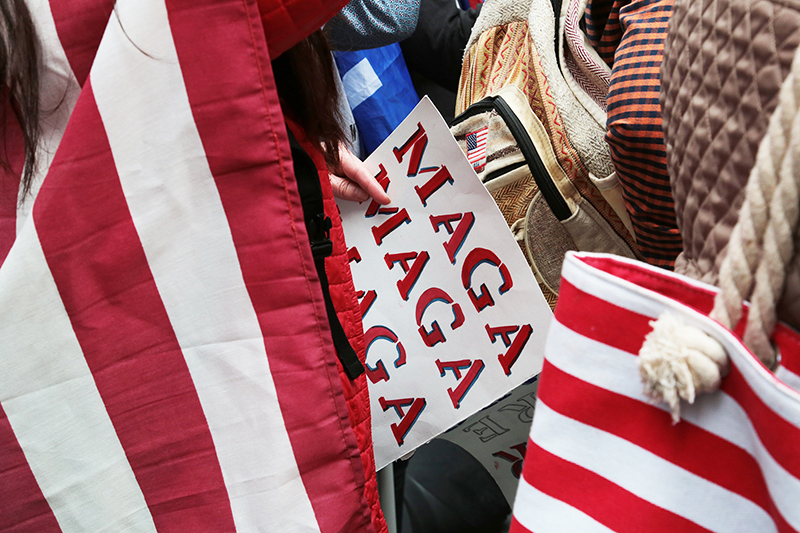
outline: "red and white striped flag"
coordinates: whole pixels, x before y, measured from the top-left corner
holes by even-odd
[[[45,50],[44,97],[64,99],[45,131],[44,151],[58,149],[32,208],[2,216],[3,246],[0,271],[0,530],[17,532],[74,531],[208,532],[233,531],[373,531],[363,493],[364,472],[348,419],[325,312],[294,182],[290,152],[271,73],[266,41],[256,0],[140,0],[84,2],[30,2]],[[16,205],[16,188],[3,182],[4,208]]]
[[[750,354],[737,337],[707,316],[713,306],[714,288],[634,261],[597,254],[570,254],[564,264],[558,302],[549,333],[534,418],[514,511],[512,533],[617,532],[790,532],[800,530],[800,394],[786,383],[797,382],[800,335],[779,324],[773,336],[783,355],[779,380]],[[725,347],[732,366],[719,391],[698,397],[695,404],[681,406],[681,421],[673,426],[667,409],[651,404],[642,392],[636,357],[647,333],[651,331],[650,322],[667,310],[711,335]]]

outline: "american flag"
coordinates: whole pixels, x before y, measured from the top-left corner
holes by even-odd
[[[468,160],[476,170],[480,170],[485,165],[486,159],[486,148],[488,133],[488,125],[478,130],[466,134],[467,156]]]
[[[37,196],[16,213],[16,188],[3,181],[0,287],[0,531],[175,531],[373,531],[363,491],[364,473],[345,406],[322,298],[294,181],[289,145],[272,78],[267,42],[255,0],[77,1],[29,2],[44,47],[43,98],[62,106],[46,117],[42,165],[49,168]],[[332,14],[342,5],[316,3],[312,7]]]
[[[800,394],[797,389],[800,355],[797,333],[779,325],[773,337],[781,350],[783,367],[775,376],[764,368],[734,334],[706,316],[713,306],[715,289],[648,265],[610,256],[570,253],[564,263],[558,304],[550,327],[532,427],[515,504],[511,533],[610,532],[646,531],[653,532],[800,531],[800,449]],[[732,366],[719,391],[699,396],[693,405],[681,405],[681,421],[675,426],[666,407],[652,404],[642,391],[637,364],[638,353],[654,319],[666,311],[682,317],[687,323],[706,331],[724,346]]]

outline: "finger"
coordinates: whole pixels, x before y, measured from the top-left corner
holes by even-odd
[[[369,199],[369,194],[357,184],[350,180],[333,174],[329,174],[332,188],[334,196],[341,199],[352,201],[361,202]]]
[[[375,178],[369,171],[362,161],[352,154],[345,146],[340,150],[341,170],[342,174],[357,184],[370,196],[380,204],[385,205],[391,202],[389,197]]]

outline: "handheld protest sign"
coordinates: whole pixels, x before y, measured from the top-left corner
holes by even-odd
[[[339,202],[354,278],[364,317],[367,374],[371,405],[376,466],[380,469],[485,407],[537,374],[542,368],[544,339],[552,314],[508,226],[432,103],[426,97],[365,162],[395,202],[385,207],[373,202]]]

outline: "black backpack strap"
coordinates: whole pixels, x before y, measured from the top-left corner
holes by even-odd
[[[311,158],[299,144],[287,126],[294,167],[295,175],[303,209],[305,223],[317,272],[319,277],[334,345],[339,359],[347,376],[352,380],[364,372],[364,368],[351,345],[339,320],[331,298],[328,280],[325,269],[324,259],[332,254],[333,246],[330,239],[331,219],[325,215],[322,191],[318,171]]]

